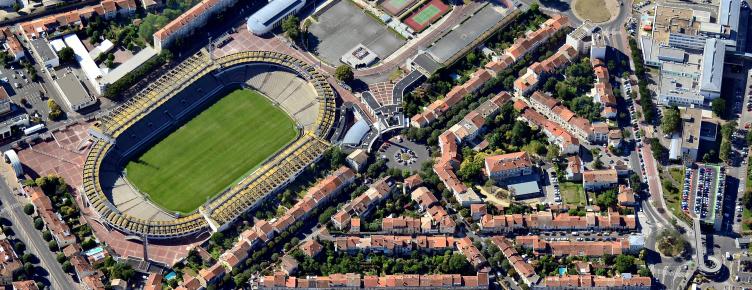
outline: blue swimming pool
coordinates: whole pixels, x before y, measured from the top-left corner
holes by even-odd
[[[170,280],[175,279],[177,275],[176,272],[171,272],[167,274],[163,277],[167,280]]]
[[[103,252],[103,248],[101,247],[97,247],[90,249],[84,252],[84,255],[89,256],[95,255],[100,253]]]

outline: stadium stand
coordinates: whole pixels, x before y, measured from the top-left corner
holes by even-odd
[[[83,167],[85,203],[99,214],[102,223],[125,233],[157,239],[177,238],[200,233],[208,229],[220,231],[230,224],[242,213],[256,206],[265,198],[298,176],[306,166],[318,160],[330,145],[326,140],[334,124],[336,113],[335,95],[325,78],[312,67],[291,56],[274,52],[249,51],[232,54],[212,60],[206,50],[201,50],[165,74],[122,105],[101,118],[96,126],[89,131],[96,137]],[[300,137],[235,185],[215,197],[191,214],[166,221],[128,215],[117,208],[108,197],[109,193],[103,190],[99,174],[105,170],[123,170],[119,166],[130,157],[169,132],[168,128],[182,125],[188,116],[203,108],[208,101],[231,86],[243,85],[248,82],[255,84],[269,82],[267,92],[284,93],[288,88],[276,88],[272,85],[290,86],[294,83],[310,83],[307,92],[292,93],[288,98],[301,97],[309,93],[315,94],[315,98],[309,95],[303,103],[313,103],[310,119],[316,119],[306,127]],[[273,77],[269,71],[278,72]]]

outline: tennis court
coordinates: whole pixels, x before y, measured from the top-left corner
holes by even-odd
[[[449,11],[449,6],[444,3],[440,0],[433,0],[427,3],[416,12],[411,15],[404,23],[413,29],[416,33],[424,30],[433,23],[439,19]]]
[[[418,0],[384,0],[380,4],[383,9],[388,13],[393,16],[397,17],[403,13],[409,8],[413,6]]]

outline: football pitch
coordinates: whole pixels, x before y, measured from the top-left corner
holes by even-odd
[[[228,187],[296,138],[298,133],[295,122],[283,111],[258,92],[239,88],[222,98],[156,144],[139,157],[132,160],[126,165],[127,178],[137,188],[148,195],[151,201],[168,211],[186,213],[192,212],[212,197]]]

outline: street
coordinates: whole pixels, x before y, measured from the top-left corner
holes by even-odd
[[[57,262],[55,254],[49,250],[47,242],[42,237],[41,232],[35,229],[32,218],[23,212],[23,207],[27,201],[19,202],[4,180],[0,181],[0,199],[3,205],[2,211],[7,218],[11,221],[13,230],[16,234],[17,238],[27,246],[27,250],[39,258],[41,266],[49,273],[48,277],[51,289],[79,289],[77,285],[72,280],[71,276],[63,271],[61,265]]]

